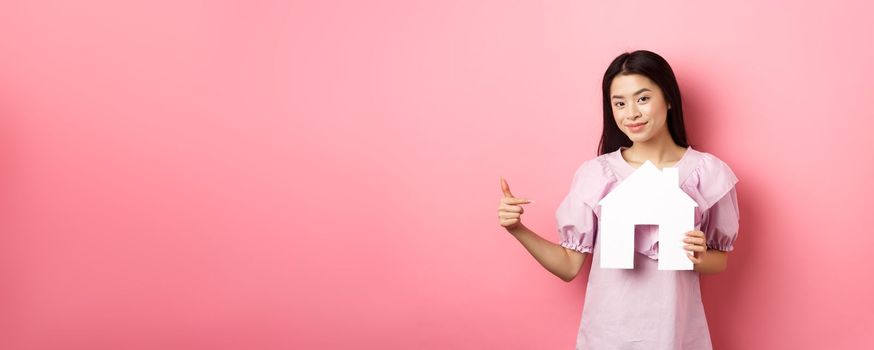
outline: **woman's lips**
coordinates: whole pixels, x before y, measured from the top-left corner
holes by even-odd
[[[647,120],[647,122],[634,124],[629,125],[628,127],[631,132],[636,132],[634,133],[641,131],[643,128],[648,122]]]

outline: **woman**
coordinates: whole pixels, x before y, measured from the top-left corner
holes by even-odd
[[[539,236],[521,223],[522,205],[531,201],[513,197],[506,181],[500,178],[504,194],[499,207],[499,222],[549,271],[565,281],[571,281],[578,275],[587,255],[592,254],[591,267],[576,349],[713,349],[700,295],[699,274],[713,274],[724,270],[738,232],[739,216],[735,185],[739,181],[727,164],[711,154],[694,149],[687,143],[679,88],[672,70],[662,57],[650,51],[639,50],[618,56],[606,70],[603,81],[604,124],[597,157],[583,162],[575,172],[569,192],[556,211],[560,243],[556,244]],[[598,239],[599,201],[648,159],[659,168],[678,167],[680,176],[680,188],[698,203],[695,213],[695,230],[686,233],[684,243],[694,270],[658,270],[658,227],[650,225],[636,226],[635,231],[635,260],[634,269],[601,269]]]

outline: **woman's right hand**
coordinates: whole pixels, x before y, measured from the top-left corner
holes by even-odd
[[[509,231],[517,227],[521,224],[521,215],[525,212],[521,204],[531,203],[530,200],[522,198],[515,198],[511,193],[508,185],[505,179],[501,176],[501,185],[503,193],[498,210],[499,224]]]

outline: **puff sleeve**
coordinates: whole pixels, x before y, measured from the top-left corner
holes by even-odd
[[[728,252],[733,251],[733,245],[737,237],[739,226],[739,214],[736,190],[733,186],[730,191],[705,212],[703,217],[701,231],[705,232],[706,241],[708,248]]]
[[[596,158],[583,163],[576,171],[572,180],[569,192],[559,205],[556,211],[556,220],[560,246],[584,253],[589,253],[593,251],[595,239],[597,234],[597,218],[594,208],[603,192],[605,184],[605,173],[601,163]]]
[[[728,252],[733,250],[733,246],[738,234],[740,217],[736,189],[737,178],[727,164],[714,157],[707,157],[702,166],[704,172],[699,180],[699,185],[704,201],[708,207],[703,212],[701,230],[705,235],[707,248]]]

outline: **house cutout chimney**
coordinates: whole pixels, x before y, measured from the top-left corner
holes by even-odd
[[[599,222],[600,267],[607,268],[634,269],[634,253],[635,225],[659,225],[658,238],[659,243],[658,270],[693,270],[693,265],[687,255],[687,251],[683,249],[685,233],[694,229],[694,211],[698,204],[679,188],[679,170],[676,166],[659,170],[651,161],[647,161],[598,202],[601,207]]]

